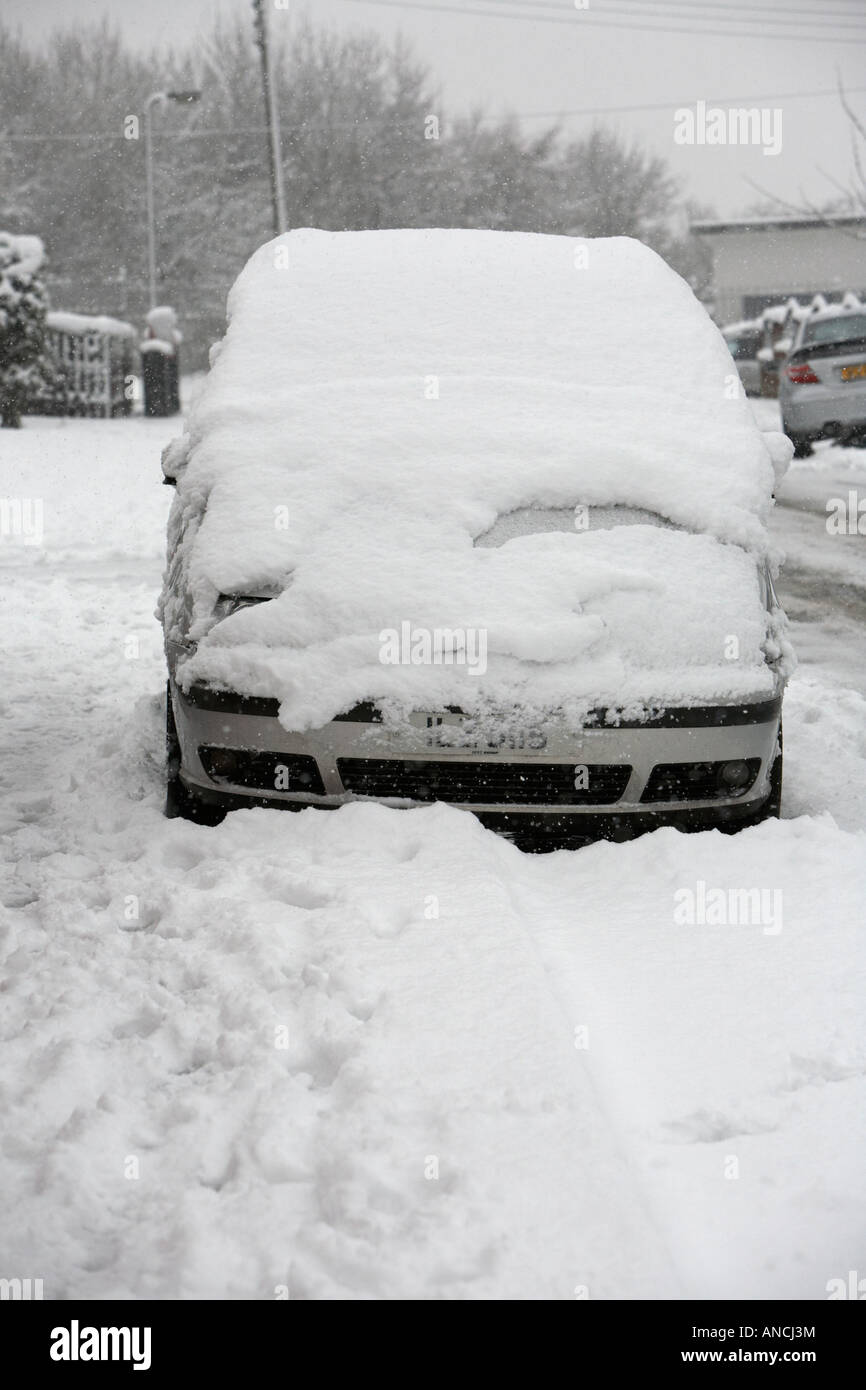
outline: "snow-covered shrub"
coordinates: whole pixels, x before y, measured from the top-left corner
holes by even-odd
[[[48,304],[46,291],[38,273],[42,258],[42,248],[37,239],[0,233],[0,425],[17,428],[29,398],[51,388],[56,369],[45,347],[45,322]]]

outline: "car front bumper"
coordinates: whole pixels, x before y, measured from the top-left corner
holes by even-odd
[[[502,834],[569,834],[574,839],[623,838],[666,823],[690,829],[729,824],[732,828],[758,818],[771,793],[770,774],[779,746],[781,696],[746,705],[663,711],[649,722],[586,728],[576,733],[551,715],[543,727],[509,732],[492,747],[475,741],[458,711],[414,716],[413,727],[397,733],[381,724],[369,705],[304,734],[285,731],[276,719],[276,703],[194,688],[186,696],[171,682],[172,702],[181,753],[180,778],[189,795],[207,805],[228,809],[257,806],[297,809],[313,806],[331,809],[362,799],[403,807],[443,800],[472,812]],[[320,790],[281,790],[275,785],[247,785],[229,775],[212,776],[205,767],[209,750],[248,750],[254,759],[313,760]],[[717,764],[750,759],[755,778],[744,792],[706,795],[707,787],[663,799],[667,785],[652,773],[662,765]],[[591,790],[582,802],[569,792],[587,770]],[[546,776],[564,790],[545,800]],[[372,797],[350,788],[368,783],[378,788]],[[387,795],[392,767],[395,795]]]

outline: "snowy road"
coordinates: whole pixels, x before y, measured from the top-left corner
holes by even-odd
[[[529,858],[481,828],[471,816],[439,805],[407,813],[356,805],[335,813],[240,812],[213,830],[161,817],[161,655],[155,607],[170,491],[160,485],[158,459],[170,422],[30,422],[3,442],[4,494],[44,500],[43,543],[8,534],[0,542],[6,746],[0,772],[6,865],[2,891],[2,1276],[43,1277],[46,1297],[420,1298],[825,1297],[826,1281],[866,1267],[861,1157],[866,1146],[866,958],[862,927],[866,897],[866,537],[827,534],[826,499],[866,485],[863,453],[826,448],[797,466],[781,490],[773,528],[792,561],[779,586],[793,618],[801,663],[786,700],[786,819],[730,837],[662,832],[632,843]],[[674,895],[702,883],[727,890],[763,888],[779,909],[763,926],[679,925]]]
[[[833,501],[847,503],[851,492],[866,503],[866,451],[821,443],[809,459],[793,461],[791,469],[781,485],[772,530],[787,558],[779,583],[779,592],[792,624],[802,675],[820,667],[841,683],[866,694],[866,504],[862,522],[863,533],[835,534],[828,531],[829,506]],[[780,429],[779,409],[775,400],[752,401],[758,423],[765,429]]]

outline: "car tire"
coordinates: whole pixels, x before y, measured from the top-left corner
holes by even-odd
[[[790,431],[785,427],[784,420],[781,428],[788,437],[794,446],[794,457],[799,458],[804,458],[810,456],[813,451],[813,442],[811,436]]]
[[[221,809],[205,805],[193,797],[180,778],[181,752],[172,706],[170,683],[167,681],[165,703],[166,790],[164,809],[165,817],[169,819],[181,818],[199,824],[214,826],[221,823],[227,813]]]
[[[779,818],[781,814],[781,807],[783,776],[783,741],[782,726],[780,722],[778,737],[778,750],[770,772],[770,794],[761,811],[760,819]]]

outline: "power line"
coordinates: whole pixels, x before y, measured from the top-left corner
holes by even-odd
[[[784,9],[762,8],[751,5],[719,5],[714,3],[705,7],[693,5],[692,0],[685,0],[685,7],[694,21],[700,24],[719,22],[728,23],[728,10],[748,11],[747,15],[736,15],[730,22],[744,24],[772,22],[774,26],[785,25],[808,27],[805,21],[788,17],[799,14],[808,15],[817,24],[815,7],[793,11],[788,5]],[[573,11],[578,8],[560,0],[486,0],[494,11],[498,5],[520,6],[534,16],[536,11],[553,11],[562,15],[567,11],[572,11],[571,18],[575,18]],[[860,27],[866,24],[866,14],[855,15],[850,11],[828,11],[822,8],[819,13],[822,20],[830,14],[844,16],[829,26],[834,29]],[[634,0],[622,0],[622,6],[614,0],[614,4],[606,4],[602,14],[617,14],[631,17],[646,16],[646,7],[634,4]],[[668,15],[677,19],[687,18],[674,7],[679,3],[681,9],[683,0],[664,0],[661,6],[653,5],[652,13],[654,17]],[[706,8],[707,13],[701,15],[700,8]],[[580,10],[581,16],[587,15],[587,10]]]
[[[831,36],[824,33],[800,34],[738,30],[717,30],[687,26],[631,23],[627,26],[619,22],[610,23],[602,19],[591,18],[588,11],[575,11],[571,17],[543,14],[498,12],[494,9],[483,9],[429,2],[425,0],[343,0],[351,4],[369,4],[392,8],[525,22],[567,25],[573,29],[588,27],[611,29],[622,33],[626,27],[629,31],[665,34],[683,34],[727,38],[763,38],[774,39],[781,43],[796,41],[853,45],[866,44],[866,37]]]
[[[0,147],[3,142],[49,143],[108,140],[132,144],[139,143],[115,132],[41,133],[13,132],[0,132]],[[153,137],[154,146],[164,142],[182,142],[202,138],[222,138],[227,139],[245,136],[260,136],[269,132],[269,126],[257,126],[231,129],[201,129],[175,132],[161,131]],[[359,117],[356,121],[335,123],[325,120],[302,120],[290,123],[290,129],[301,130],[308,128],[337,129],[353,129],[370,121],[388,119],[384,116]],[[408,127],[389,124],[389,129],[399,129]]]
[[[692,104],[699,98],[667,100],[662,102],[588,107],[542,111],[506,113],[517,119],[546,119],[555,120],[573,117],[635,113],[645,111],[668,111]],[[838,88],[822,90],[700,98],[710,105],[736,105],[747,103],[838,97]],[[266,126],[228,129],[203,129],[181,132],[161,132],[153,142],[179,142],[202,138],[233,138],[245,136],[259,136],[268,132]],[[9,142],[52,143],[63,141],[125,140],[125,136],[110,132],[90,132],[53,134],[21,133],[5,133],[2,138]],[[381,116],[359,117],[356,121],[335,123],[322,120],[305,120],[298,122],[286,122],[288,132],[307,129],[355,129],[368,122],[382,120]],[[846,95],[866,93],[866,86],[844,88]],[[388,122],[389,130],[402,130],[415,128],[404,122],[398,125]],[[485,120],[498,120],[497,116],[487,116]]]
[[[719,0],[663,0],[664,6],[681,8],[690,11],[707,9],[721,16],[730,10],[748,11],[759,15],[763,18],[772,19],[790,14],[804,14],[815,18],[817,9],[814,4],[804,7],[799,7],[786,4],[781,9],[774,6],[749,3],[719,3]],[[849,18],[856,18],[852,10],[829,10],[821,6],[820,13],[822,17],[828,15]],[[529,8],[533,7],[534,0],[500,0],[501,3],[525,3]],[[540,0],[542,4],[546,1]]]
[[[582,108],[560,111],[531,112],[515,113],[522,119],[553,119],[574,116],[632,113],[642,111],[671,110],[692,105],[698,98],[688,101],[668,101],[655,103],[588,108]],[[820,91],[802,92],[804,91],[761,95],[702,98],[708,106],[737,105],[744,103],[767,102],[800,99],[811,99],[838,95],[838,88]],[[866,92],[866,86],[845,88],[846,94]]]

